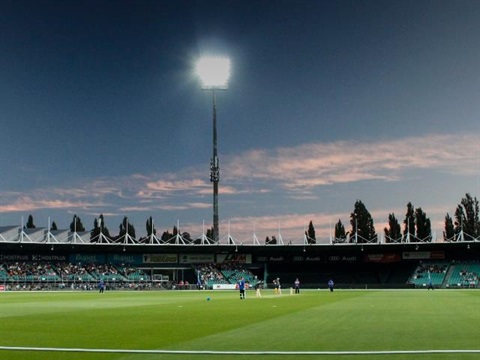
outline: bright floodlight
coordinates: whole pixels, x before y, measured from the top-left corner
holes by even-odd
[[[196,65],[196,72],[200,79],[202,83],[202,87],[206,89],[226,89],[228,86],[228,81],[230,74],[230,59],[223,57],[204,57],[199,59]]]

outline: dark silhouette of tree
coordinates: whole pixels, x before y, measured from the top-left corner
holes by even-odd
[[[432,239],[431,223],[429,218],[427,217],[425,212],[419,207],[415,211],[416,236],[418,240],[422,241],[426,241],[430,242]]]
[[[352,228],[351,237],[351,242],[355,242],[356,238],[355,234],[359,235],[358,236],[358,243],[372,242],[376,242],[378,241],[375,230],[373,220],[370,214],[361,200],[357,200],[354,207],[354,212],[350,216],[350,220]]]
[[[75,214],[70,225],[70,231],[73,232],[83,232],[85,231],[85,227],[84,227],[80,218]]]
[[[388,227],[384,227],[384,231],[386,238],[386,242],[392,242],[401,241],[402,232],[401,231],[401,227],[399,223],[397,218],[395,217],[394,213],[390,213],[388,219]]]
[[[26,229],[29,229],[36,228],[36,227],[33,221],[33,217],[34,216],[30,215],[29,214],[27,222],[25,226]]]
[[[95,217],[94,224],[94,228],[92,229],[90,239],[94,242],[98,242],[100,237],[100,234],[104,235],[106,238],[110,239],[111,237],[108,229],[106,226],[103,214],[101,214],[98,219],[96,218]]]
[[[135,238],[136,238],[134,225],[129,222],[127,217],[125,216],[122,222],[119,227],[119,233],[118,238],[120,238],[126,235],[127,233],[130,237]]]
[[[451,241],[456,239],[454,239],[455,235],[455,231],[454,227],[453,220],[447,212],[447,214],[445,218],[445,225],[443,235],[444,241]]]
[[[150,216],[148,220],[147,218],[146,225],[147,236],[149,237],[153,234],[154,235],[156,235],[156,230],[154,226],[152,217]]]
[[[207,229],[206,236],[209,239],[213,240],[213,227],[209,229]]]
[[[308,229],[305,233],[305,234],[307,238],[307,243],[310,244],[316,244],[315,230],[312,221],[310,221]]]
[[[176,226],[174,226],[171,234],[168,230],[163,233],[161,239],[163,242],[168,243],[174,244],[176,240],[176,238],[179,233],[179,232]]]
[[[273,235],[271,239],[267,236],[265,242],[266,245],[272,245],[277,244],[277,241],[275,235]]]
[[[173,236],[168,230],[163,232],[161,238],[162,242],[163,242],[167,243]]]
[[[479,206],[479,202],[476,197],[474,199],[468,192],[458,205],[455,214],[455,233],[458,234],[463,230],[463,233],[467,235],[469,239],[470,238],[478,238],[480,235]]]
[[[340,219],[339,219],[335,226],[334,234],[335,240],[335,241],[340,242],[345,242],[347,236],[344,225],[343,224]]]
[[[404,225],[404,232],[403,230],[404,239],[406,239],[409,233],[412,240],[410,241],[414,241],[413,237],[415,236],[415,216],[414,207],[410,201],[407,205],[407,211],[405,216]]]

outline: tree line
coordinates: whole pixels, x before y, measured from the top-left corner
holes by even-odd
[[[393,212],[388,215],[388,225],[383,229],[386,243],[411,242],[432,242],[432,236],[431,222],[421,207],[415,208],[412,203],[408,202],[402,224]],[[467,193],[456,207],[452,218],[448,212],[445,217],[443,236],[445,241],[453,241],[472,240],[480,238],[479,201]],[[335,225],[334,234],[334,241],[338,243],[375,243],[380,241],[376,232],[373,219],[369,211],[361,200],[357,200],[354,205],[354,209],[350,214],[350,230],[346,231],[345,226],[340,219]],[[111,241],[119,241],[127,236],[136,239],[136,233],[134,225],[125,216],[119,227],[118,235],[112,236],[106,224],[103,214],[94,219],[93,228],[90,232],[90,241],[99,242],[104,237]],[[174,243],[179,235],[186,241],[196,243],[202,239],[193,239],[188,232],[180,233],[175,225],[172,232],[164,231],[159,239],[164,243]],[[141,242],[157,234],[151,215],[147,220],[145,225],[147,236],[137,240]],[[85,228],[79,216],[74,215],[70,227],[70,232],[86,232]],[[311,220],[305,234],[305,238],[308,244],[316,244],[315,228]],[[264,244],[278,244],[275,234],[271,237],[267,236]],[[29,215],[25,228],[35,228],[33,216]],[[213,228],[208,228],[206,238],[213,239]],[[56,223],[52,222],[50,231],[58,230]]]

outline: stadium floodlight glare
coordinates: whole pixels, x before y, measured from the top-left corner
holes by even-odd
[[[223,57],[203,57],[198,60],[196,67],[196,72],[200,79],[202,83],[202,88],[207,89],[228,89],[228,82],[230,75],[230,59]]]
[[[195,70],[202,83],[202,87],[203,89],[212,91],[213,107],[213,152],[210,164],[210,180],[213,184],[213,241],[218,244],[219,240],[219,222],[218,199],[220,173],[219,172],[219,161],[217,149],[217,136],[216,101],[215,90],[226,90],[228,87],[228,82],[230,75],[230,60],[225,57],[202,57],[197,62]]]

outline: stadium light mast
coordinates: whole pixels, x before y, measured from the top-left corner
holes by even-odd
[[[219,176],[219,162],[217,146],[217,140],[216,97],[215,90],[228,90],[228,82],[230,75],[230,60],[225,57],[202,57],[197,62],[195,70],[201,81],[202,85],[202,89],[212,91],[213,109],[213,152],[210,164],[210,180],[213,184],[213,241],[219,243],[219,219],[218,202]]]

